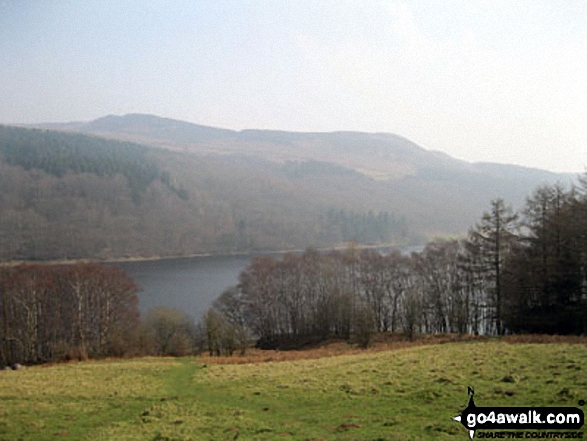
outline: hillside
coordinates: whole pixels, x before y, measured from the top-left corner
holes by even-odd
[[[496,164],[471,164],[438,152],[430,152],[397,135],[346,132],[326,133],[297,133],[253,130],[231,131],[146,115],[129,115],[122,117],[110,116],[86,123],[46,124],[42,130],[3,126],[0,131],[1,245],[1,259],[103,258],[305,248],[336,246],[351,240],[367,243],[419,244],[436,235],[462,234],[478,219],[490,200],[500,195],[519,208],[535,186],[571,178],[539,170]]]
[[[248,159],[225,157],[203,157],[77,134],[7,127],[0,127],[0,246],[2,260],[21,259],[105,258],[144,256],[186,255],[196,253],[303,248],[311,245],[324,246],[339,244],[354,237],[371,242],[404,242],[410,239],[404,218],[386,211],[366,212],[360,204],[347,203],[342,196],[333,201],[298,184],[299,176],[328,173],[337,184],[367,181],[361,175],[325,164],[283,165]]]
[[[237,131],[217,128],[145,114],[130,114],[123,116],[110,115],[88,122],[37,124],[37,127],[83,133],[136,142],[169,149],[204,154],[243,155],[279,162],[312,160],[331,163],[355,170],[376,180],[395,181],[408,177],[423,179],[451,178],[457,175],[472,180],[485,177],[510,181],[515,177],[521,182],[541,182],[556,179],[569,180],[569,174],[556,174],[542,170],[510,165],[487,163],[471,163],[453,158],[441,152],[427,150],[405,138],[394,134],[350,132],[312,133],[263,130],[247,130]]]
[[[75,363],[0,372],[0,390],[4,391],[0,422],[0,439],[28,439],[177,440],[311,440],[325,439],[348,440],[464,440],[469,438],[464,426],[452,420],[468,403],[467,386],[474,386],[476,406],[575,406],[587,393],[587,386],[582,369],[587,361],[585,344],[511,344],[505,341],[482,341],[435,345],[305,360],[286,361],[277,363],[217,364],[207,358],[143,358]],[[585,437],[585,427],[574,432]]]

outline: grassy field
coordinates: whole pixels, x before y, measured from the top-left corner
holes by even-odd
[[[281,440],[468,440],[464,427],[452,420],[467,404],[467,386],[475,387],[477,406],[505,405],[578,406],[579,400],[587,400],[587,344],[526,344],[489,340],[408,347],[401,349],[268,363],[226,364],[195,358],[147,358],[76,363],[28,368],[22,371],[0,372],[0,440],[15,440]]]

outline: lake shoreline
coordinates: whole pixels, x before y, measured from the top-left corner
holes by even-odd
[[[0,262],[0,267],[12,267],[24,264],[37,264],[50,265],[88,263],[93,262],[106,264],[160,261],[178,259],[186,259],[204,257],[219,257],[269,255],[281,255],[289,253],[302,253],[308,249],[313,249],[311,247],[304,249],[241,251],[237,251],[220,253],[195,253],[182,255],[160,256],[112,257],[114,258],[98,259],[85,258],[75,259],[41,260],[20,260]],[[370,245],[348,243],[333,247],[314,248],[321,252],[346,250],[352,248],[361,249],[398,248],[424,247],[422,245],[374,244]]]

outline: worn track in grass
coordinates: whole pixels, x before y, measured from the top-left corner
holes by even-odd
[[[587,345],[560,342],[543,344],[529,343],[509,344],[503,341],[489,340],[409,347],[404,349],[285,361],[278,363],[212,364],[197,358],[150,358],[100,361],[28,368],[22,371],[0,372],[0,440],[7,440],[274,440],[466,440],[467,436],[463,427],[450,419],[467,404],[467,386],[474,386],[478,405],[489,406],[524,405],[547,406],[561,405],[576,406],[580,400],[587,400]]]

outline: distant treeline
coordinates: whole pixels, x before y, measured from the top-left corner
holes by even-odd
[[[37,169],[57,177],[62,177],[68,174],[92,173],[100,177],[105,176],[111,177],[120,174],[127,178],[133,201],[139,202],[144,191],[154,180],[158,179],[175,192],[186,198],[185,190],[181,191],[172,186],[171,177],[168,172],[161,172],[156,164],[147,158],[148,148],[133,143],[114,141],[72,133],[63,133],[40,130],[24,130],[19,128],[0,125],[0,155],[7,164],[21,166],[26,170]]]
[[[250,337],[255,337],[261,347],[292,347],[331,337],[355,340],[365,346],[374,331],[401,331],[411,337],[418,333],[462,333],[498,335],[513,333],[583,334],[587,332],[587,174],[578,186],[567,192],[561,186],[545,186],[533,192],[521,214],[514,213],[502,199],[492,200],[490,208],[465,239],[430,242],[422,252],[408,256],[395,252],[385,256],[376,251],[353,249],[343,252],[319,253],[311,250],[301,255],[287,254],[281,260],[266,256],[258,258],[241,274],[240,283],[220,296],[206,318],[213,330],[208,336],[220,335],[224,338],[211,338],[210,352],[232,352]]]
[[[0,126],[0,261],[15,260],[104,259],[116,257],[161,256],[240,251],[297,249],[312,245],[320,247],[335,246],[350,240],[373,243],[379,242],[403,244],[412,238],[406,220],[385,211],[345,208],[341,202],[327,196],[320,196],[326,185],[341,185],[336,179],[349,179],[337,169],[319,163],[279,165],[250,163],[234,165],[235,158],[214,158],[176,153],[129,143],[78,134]],[[302,188],[300,183],[309,176],[316,176],[321,180],[310,193]],[[303,177],[289,177],[293,166]],[[362,176],[347,170],[352,180]]]
[[[405,216],[398,219],[392,214],[386,211],[375,213],[371,210],[367,212],[348,212],[345,210],[329,210],[326,217],[326,223],[334,230],[340,230],[340,236],[344,242],[349,242],[353,241],[365,244],[388,243],[395,240],[399,237],[405,239],[408,237],[408,228]]]

